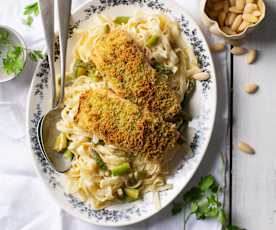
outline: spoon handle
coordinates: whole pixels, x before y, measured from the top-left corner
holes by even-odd
[[[56,107],[57,103],[56,102],[56,80],[55,76],[54,59],[54,41],[55,37],[54,30],[54,1],[50,0],[39,0],[39,4],[42,20],[43,27],[46,43],[46,48],[47,46],[49,64],[52,83],[52,108]]]
[[[64,87],[65,83],[66,67],[66,59],[67,47],[68,35],[69,27],[71,12],[71,0],[58,0],[57,3],[58,8],[59,26],[59,35],[61,64],[61,86],[60,95],[58,103],[58,107],[62,104],[64,97]]]

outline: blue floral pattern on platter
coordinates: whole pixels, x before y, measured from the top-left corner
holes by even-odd
[[[62,176],[54,172],[44,158],[40,150],[37,138],[37,126],[40,119],[47,110],[48,107],[47,100],[50,97],[46,95],[49,90],[49,84],[48,80],[49,66],[47,56],[38,66],[33,81],[31,89],[30,98],[28,122],[29,128],[29,134],[32,151],[35,157],[35,163],[39,174],[42,178],[53,195],[60,198],[56,198],[64,209],[70,213],[92,223],[115,226],[124,225],[136,222],[146,218],[155,213],[153,205],[149,208],[148,202],[144,201],[135,202],[127,205],[118,205],[100,210],[93,209],[90,204],[81,201],[78,197],[66,193],[64,188]],[[94,0],[84,5],[81,9],[76,12],[77,18],[71,27],[69,37],[72,38],[75,29],[79,28],[83,22],[87,21],[94,15],[116,7],[129,6],[161,11],[162,13],[171,15],[178,21],[183,35],[190,44],[196,55],[200,66],[202,70],[210,73],[212,77],[209,80],[200,82],[202,91],[201,92],[202,106],[199,117],[196,120],[197,126],[191,146],[193,153],[193,157],[182,164],[177,169],[174,176],[175,180],[182,179],[187,171],[195,171],[204,154],[212,129],[212,120],[214,119],[215,109],[207,101],[214,100],[211,92],[215,95],[215,82],[213,66],[209,52],[203,37],[201,33],[189,17],[181,12],[175,14],[175,8],[171,7],[169,1],[149,0]],[[166,205],[183,189],[184,184],[182,187],[176,188],[174,192],[161,192],[161,202],[164,198],[164,204],[162,207]],[[58,60],[59,56],[58,40],[55,45],[55,59]],[[185,180],[187,183],[192,175],[189,175]]]

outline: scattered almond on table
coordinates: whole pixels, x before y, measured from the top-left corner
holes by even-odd
[[[250,49],[247,55],[246,60],[247,64],[251,64],[255,62],[256,60],[257,55],[257,51],[254,49]]]
[[[239,46],[235,46],[231,49],[231,53],[234,55],[242,55],[246,53],[247,51],[248,50],[244,48]]]
[[[238,146],[240,151],[241,151],[248,154],[255,154],[255,149],[252,147],[247,143],[243,141],[240,141],[239,145]]]
[[[258,89],[259,88],[258,85],[257,85],[253,83],[248,83],[250,84],[246,84],[244,87],[244,91],[249,94],[251,94],[255,93]]]

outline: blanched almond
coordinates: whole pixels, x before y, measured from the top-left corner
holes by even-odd
[[[255,62],[256,60],[257,55],[257,51],[254,49],[250,49],[247,55],[246,60],[247,64],[251,64]]]
[[[231,24],[231,28],[233,31],[237,31],[243,20],[242,17],[242,15],[238,15],[235,19],[232,25]]]
[[[236,8],[240,10],[243,10],[245,6],[245,2],[246,4],[245,0],[236,0]]]
[[[229,20],[229,26],[232,25],[232,24],[237,16],[237,14],[235,13],[231,13]]]
[[[229,20],[232,13],[228,12],[225,19],[225,25],[227,26],[231,25],[230,24]]]
[[[223,2],[218,2],[214,4],[214,9],[215,11],[219,11],[223,9],[224,7],[224,2],[222,1]]]
[[[235,6],[236,2],[236,0],[229,0],[229,2],[231,6]]]
[[[243,14],[244,13],[249,14],[256,10],[258,10],[258,6],[256,4],[252,3],[247,3],[245,6]]]
[[[224,12],[220,12],[218,17],[218,21],[220,26],[224,26],[226,15],[226,13]]]
[[[193,77],[193,79],[202,81],[207,80],[211,77],[210,76],[208,73],[204,72],[200,72],[200,73],[195,74],[191,77]]]
[[[213,43],[215,44],[211,44],[210,47],[211,52],[214,52],[215,53],[224,51],[225,47],[225,43]]]
[[[263,14],[259,11],[257,10],[253,12],[252,15],[256,16],[254,17],[259,17]]]
[[[230,35],[234,35],[237,33],[230,28],[231,27],[224,26],[222,29],[226,34]]]
[[[243,20],[238,29],[238,32],[242,32],[243,31],[250,25],[247,21]]]
[[[255,16],[251,14],[243,14],[242,17],[244,20],[250,23],[256,23],[258,20],[259,19]]]
[[[224,1],[224,6],[223,11],[227,13],[229,10],[229,2],[228,1]]]
[[[249,83],[251,84],[246,84],[244,87],[244,91],[249,94],[254,94],[258,89],[259,88],[258,85],[257,85],[253,83]]]
[[[231,49],[231,53],[234,55],[242,55],[246,53],[247,51],[245,48],[237,46],[235,46]]]
[[[233,6],[229,8],[229,11],[233,13],[240,14],[244,11],[238,9],[234,6]]]
[[[243,153],[254,154],[255,152],[255,150],[250,145],[243,141],[240,141],[239,146],[238,146],[240,151],[245,152]]]

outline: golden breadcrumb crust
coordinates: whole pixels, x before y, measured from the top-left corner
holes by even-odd
[[[162,116],[153,113],[144,108],[141,108],[128,100],[122,99],[111,92],[107,90],[90,90],[80,96],[79,106],[78,111],[74,119],[78,127],[79,127],[105,141],[105,143],[114,145],[130,153],[143,154],[146,158],[157,160],[162,157],[162,154],[173,147],[176,141],[177,133],[175,125],[163,120]]]
[[[111,83],[112,90],[119,96],[129,100],[134,103],[140,106],[143,106],[153,112],[160,112],[165,119],[171,119],[180,109],[180,99],[176,92],[168,87],[167,81],[157,74],[154,68],[151,67],[144,53],[135,43],[130,37],[127,32],[117,29],[102,36],[97,43],[92,52],[92,61],[100,72],[105,76],[105,80]]]

